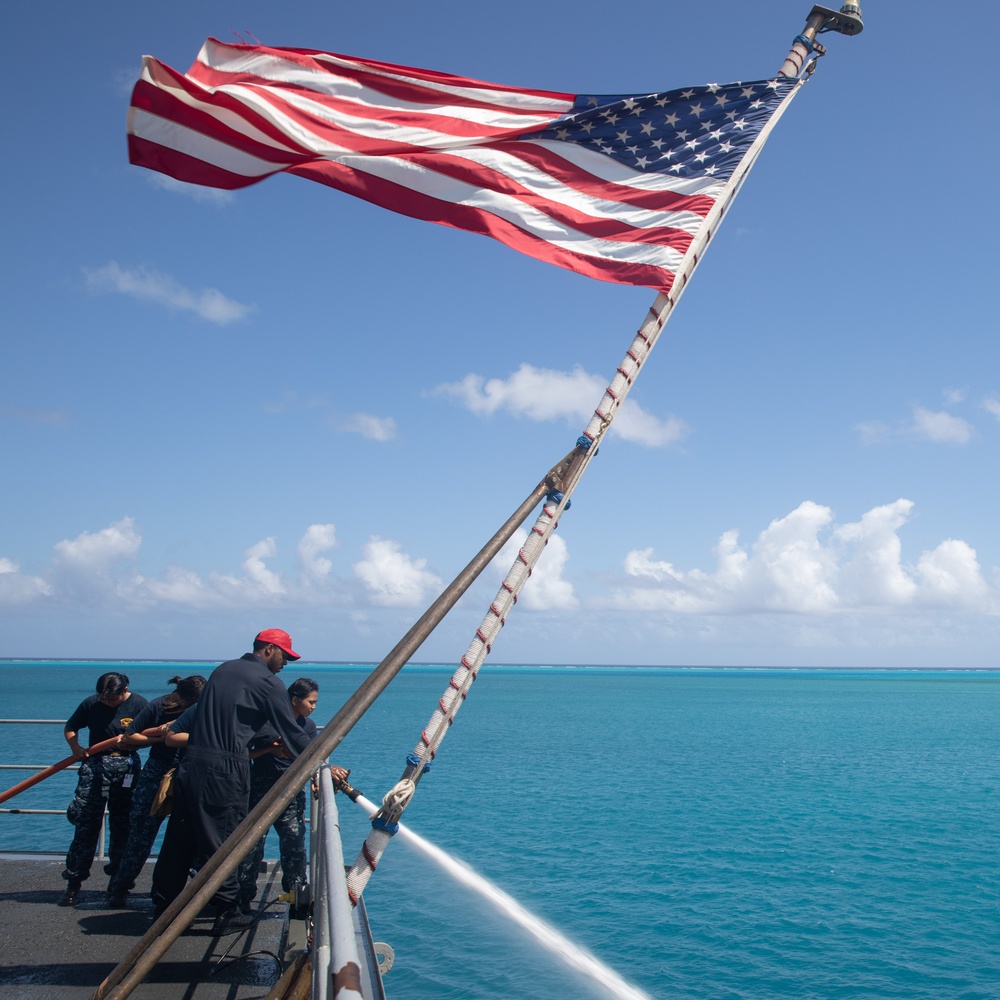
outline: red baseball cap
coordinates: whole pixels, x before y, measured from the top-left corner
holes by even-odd
[[[293,651],[291,636],[286,632],[279,629],[267,629],[258,633],[255,638],[255,642],[259,642],[273,644],[282,650],[290,660],[296,660],[301,658],[299,654]]]

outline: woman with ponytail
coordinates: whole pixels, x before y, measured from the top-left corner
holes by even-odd
[[[57,905],[70,907],[76,904],[82,884],[89,876],[94,859],[106,806],[108,811],[109,845],[106,873],[112,876],[118,867],[129,835],[130,805],[134,778],[139,774],[141,762],[132,748],[120,742],[112,747],[91,754],[89,748],[112,738],[120,739],[132,720],[148,704],[145,698],[129,690],[129,677],[117,672],[107,672],[98,678],[95,693],[82,702],[66,722],[64,735],[73,755],[80,763],[76,792],[66,815],[76,829],[61,877],[68,883],[65,892]],[[83,748],[78,739],[84,729],[89,730],[89,747]]]
[[[184,678],[175,675],[168,683],[176,686],[173,692],[154,699],[134,717],[125,734],[129,746],[141,748],[150,747],[150,753],[133,793],[129,837],[122,859],[108,886],[108,908],[126,908],[128,894],[150,853],[164,815],[151,815],[150,809],[164,776],[176,765],[180,751],[165,744],[164,740],[170,724],[198,699],[206,680],[203,676],[194,675]]]

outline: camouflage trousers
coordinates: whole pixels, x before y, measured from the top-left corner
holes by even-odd
[[[112,896],[123,895],[134,887],[135,881],[150,853],[161,824],[166,817],[150,816],[150,807],[165,773],[172,766],[172,762],[149,757],[133,790],[128,839],[116,872],[112,877],[107,892]]]
[[[297,883],[307,881],[306,862],[306,844],[305,793],[302,789],[276,819],[273,826],[278,835],[283,891],[288,891]],[[265,834],[253,848],[240,865],[238,874],[240,885],[239,903],[243,907],[249,905],[257,895],[257,875],[265,850]],[[262,777],[256,776],[252,767],[251,775],[249,807],[252,811],[274,784],[276,777],[273,772]]]
[[[138,754],[133,753],[127,756],[115,756],[104,754],[85,759],[81,762],[75,795],[67,811],[67,818],[77,829],[68,852],[62,878],[72,882],[82,882],[88,878],[96,852],[103,816],[107,805],[109,838],[107,874],[113,874],[119,866],[129,834],[129,823],[132,789],[124,784],[129,775],[133,782],[141,770]]]

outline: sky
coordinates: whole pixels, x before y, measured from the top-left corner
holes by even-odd
[[[639,0],[614,13],[590,0],[354,4],[201,0],[160,6],[110,0],[98,6],[21,4],[8,11],[8,78],[22,82],[7,108],[2,275],[0,602],[0,657],[218,660],[241,654],[259,628],[285,627],[305,660],[377,662],[577,440],[656,293],[592,280],[523,256],[488,239],[396,215],[300,178],[279,176],[234,194],[181,186],[126,162],[125,112],[143,53],[187,70],[206,37],[320,49],[534,88],[583,93],[638,93],[773,76],[811,9],[806,2],[672,4]],[[917,1],[904,7],[864,3],[864,34],[823,36],[829,54],[778,125],[629,398],[583,481],[490,656],[497,663],[960,668],[1000,668],[1000,535],[996,507],[1000,403],[1000,339],[996,338],[997,122],[987,61],[971,48],[988,8]],[[513,556],[506,550],[413,658],[455,664],[465,652]]]

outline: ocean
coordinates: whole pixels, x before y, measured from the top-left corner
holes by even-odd
[[[1000,997],[1000,883],[997,756],[1000,672],[510,667],[486,664],[403,819],[412,830],[472,868],[655,1000],[832,1000],[854,998],[949,1000]],[[384,982],[394,1000],[532,1000],[609,995],[397,836],[364,893],[374,936],[392,946],[396,961]],[[351,782],[375,802],[396,782],[453,669],[449,666],[407,666],[339,748],[333,760],[352,769]],[[4,718],[65,718],[107,668],[124,671],[145,697],[165,693],[171,675],[208,672],[208,664],[0,662]],[[4,762],[51,763],[67,754],[59,726],[0,727]],[[66,849],[72,832],[64,819],[0,815],[0,848]],[[319,723],[330,717],[371,667],[306,664],[281,677],[312,676],[320,683]],[[21,806],[64,808],[72,794],[73,778],[63,774],[19,796]],[[353,860],[368,830],[362,810],[338,796],[346,858]],[[23,776],[6,770],[5,788]]]

